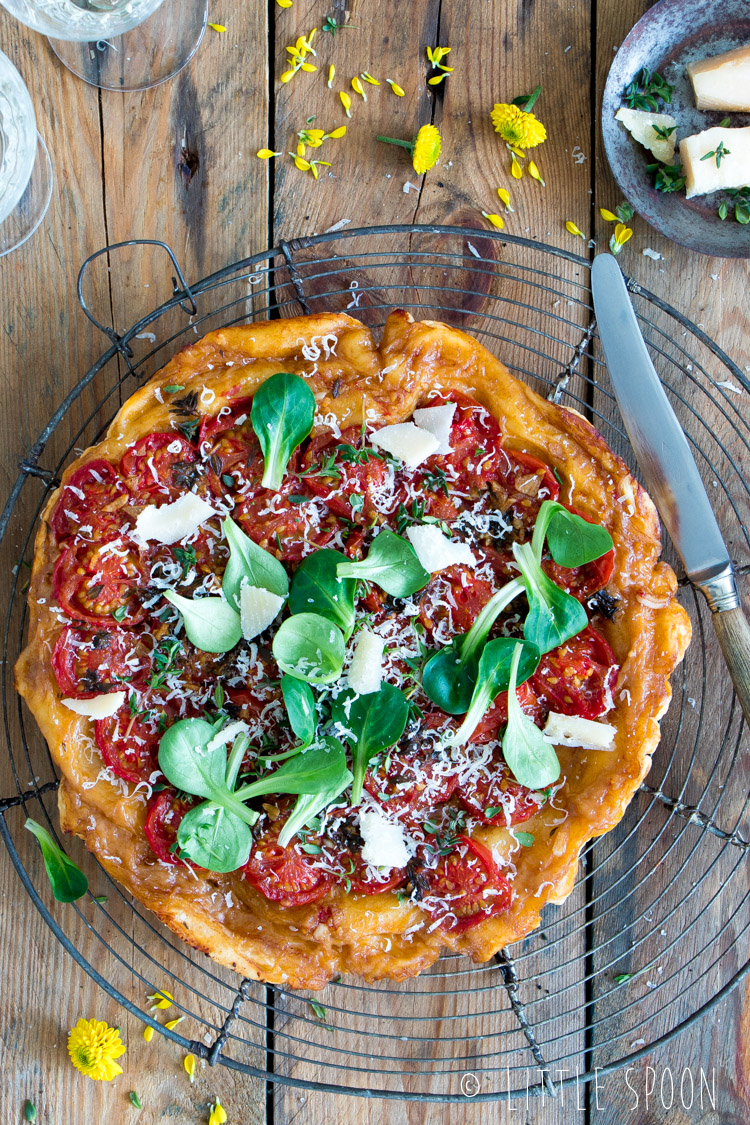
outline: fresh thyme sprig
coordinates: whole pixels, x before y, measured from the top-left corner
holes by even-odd
[[[643,68],[638,73],[633,81],[627,86],[623,95],[623,99],[630,108],[658,111],[659,107],[658,103],[659,99],[667,104],[671,103],[674,86],[669,84],[656,72],[650,72],[647,68]]]

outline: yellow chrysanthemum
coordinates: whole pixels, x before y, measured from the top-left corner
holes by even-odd
[[[517,106],[510,104],[495,104],[490,115],[495,130],[508,145],[524,148],[532,148],[545,141],[547,135],[544,125],[537,119],[533,113],[524,111]]]
[[[421,127],[413,143],[412,161],[415,172],[420,175],[425,173],[435,165],[440,156],[442,140],[439,130],[433,124],[428,124]]]
[[[95,1080],[109,1081],[124,1071],[114,1060],[125,1054],[126,1047],[121,1042],[119,1032],[102,1021],[81,1019],[70,1032],[68,1040],[68,1052],[73,1065],[85,1075]]]
[[[211,1110],[209,1121],[209,1125],[226,1125],[228,1118],[225,1110],[218,1099],[217,1099]]]

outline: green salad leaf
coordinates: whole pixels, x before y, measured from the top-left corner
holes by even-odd
[[[340,741],[332,736],[324,736],[319,742],[287,761],[276,770],[238,789],[235,794],[238,800],[243,801],[259,795],[280,793],[313,794],[329,790],[339,785],[345,788],[352,778],[346,764],[346,754]]]
[[[307,382],[298,375],[286,373],[278,373],[273,375],[258,388],[253,397],[251,412],[251,421],[264,455],[263,487],[277,491],[281,486],[288,462],[295,449],[310,433],[313,425],[315,410],[315,398]]]
[[[407,723],[409,712],[409,704],[402,692],[394,685],[384,682],[378,691],[359,696],[350,692],[338,696],[332,710],[332,717],[345,729],[351,748],[353,767],[352,805],[356,806],[361,802],[364,776],[370,762],[375,755],[392,746],[401,738]]]
[[[40,847],[46,872],[50,883],[54,898],[58,901],[68,903],[78,900],[85,894],[89,886],[87,878],[80,869],[60,848],[46,829],[33,819],[27,818],[23,826],[35,836]]]
[[[295,678],[317,684],[331,683],[340,677],[345,655],[345,641],[341,630],[328,619],[316,613],[295,613],[284,621],[275,634],[272,645],[274,658],[282,671]]]
[[[239,613],[222,597],[213,596],[196,599],[188,599],[170,590],[166,590],[163,595],[182,615],[185,631],[188,638],[195,647],[203,651],[215,653],[227,652],[236,646],[242,637],[242,633]]]
[[[557,647],[586,628],[588,621],[586,611],[579,601],[558,587],[543,571],[531,543],[521,544],[513,543],[513,552],[525,585],[529,601],[529,610],[524,626],[524,637],[543,654]]]
[[[219,804],[204,802],[186,813],[179,825],[177,833],[177,841],[181,854],[205,869],[220,873],[227,873],[242,867],[248,861],[252,845],[252,834],[246,822]]]
[[[285,568],[277,558],[259,546],[238,527],[228,516],[222,524],[225,537],[230,548],[230,557],[226,567],[222,582],[222,589],[230,606],[238,608],[241,587],[245,581],[251,586],[263,588],[280,597],[286,597],[289,591],[289,580]]]
[[[347,557],[341,553],[330,549],[319,549],[303,559],[294,574],[289,595],[289,608],[292,614],[311,612],[327,618],[339,627],[347,640],[351,636],[355,621],[356,579],[339,577],[337,570],[339,565],[349,563]]]
[[[570,568],[584,565],[608,553],[613,547],[613,541],[610,534],[603,526],[593,523],[570,511],[557,502],[546,500],[541,505],[534,528],[532,544],[537,560],[541,561],[545,535],[552,559],[560,565]]]
[[[281,690],[291,728],[302,744],[298,749],[304,749],[311,744],[315,736],[317,725],[317,719],[315,699],[312,689],[307,682],[288,675],[283,675],[281,679]]]
[[[339,577],[371,581],[393,597],[406,597],[425,587],[431,578],[430,573],[423,568],[412,545],[406,540],[385,527],[375,538],[365,559],[358,562],[345,562],[338,565],[337,572]]]
[[[471,699],[470,705],[463,722],[451,739],[449,744],[459,746],[471,741],[471,737],[480,721],[499,693],[510,689],[512,662],[517,649],[516,672],[517,682],[525,682],[535,671],[540,661],[540,654],[533,644],[511,638],[499,638],[490,641],[485,645],[480,659],[476,684]],[[519,672],[518,658],[522,661]]]
[[[519,783],[531,789],[540,789],[553,783],[560,777],[560,765],[554,748],[544,737],[543,733],[523,711],[517,697],[516,689],[520,662],[523,658],[523,643],[516,642],[511,664],[508,691],[508,722],[502,743],[503,755],[510,770]]]

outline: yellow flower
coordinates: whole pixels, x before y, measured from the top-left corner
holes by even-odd
[[[362,72],[361,76],[364,80],[373,85],[378,86],[382,84],[367,72]]]
[[[189,1052],[184,1058],[183,1062],[184,1068],[189,1078],[191,1085],[194,1081],[197,1062],[195,1055]]]
[[[351,86],[354,91],[362,97],[365,102],[368,100],[361,81],[359,77],[356,76],[351,79]]]
[[[150,995],[146,998],[154,1002],[150,1010],[165,1010],[172,1006],[173,996],[167,990],[162,990]]]
[[[526,168],[531,177],[539,182],[543,187],[547,185],[543,179],[535,162],[531,160]]]
[[[423,174],[434,166],[440,156],[442,140],[439,130],[433,125],[428,124],[421,127],[413,141],[408,141],[377,135],[377,140],[398,145],[407,149],[412,154],[412,163],[416,174]]]
[[[628,240],[632,237],[633,231],[622,223],[618,222],[609,243],[610,250],[614,254],[619,254],[622,248]]]
[[[68,1040],[68,1052],[73,1065],[85,1075],[95,1080],[109,1081],[122,1073],[122,1069],[114,1060],[123,1055],[126,1049],[120,1039],[119,1032],[102,1021],[81,1019],[70,1032]]]
[[[340,91],[339,96],[346,113],[347,117],[351,118],[352,116],[350,109],[351,109],[351,99],[348,93],[344,91]]]
[[[214,30],[219,33],[226,33],[226,27],[222,25],[215,23],[209,23],[208,26]]]
[[[177,1026],[185,1019],[184,1015],[179,1017],[168,1021],[164,1024],[165,1028],[169,1030],[173,1030]],[[154,1031],[150,1027],[149,1030]]]
[[[495,104],[490,116],[495,130],[508,145],[526,148],[535,147],[546,139],[546,131],[544,125],[537,119],[533,113],[524,111],[512,104]]]
[[[391,88],[393,93],[400,97],[406,96],[403,88],[392,80],[388,78],[386,81]]]
[[[340,126],[329,134],[324,134],[324,139],[340,139],[346,134],[347,130],[347,126]]]
[[[507,212],[512,212],[515,210],[511,205],[510,198],[510,194],[506,188],[498,188],[496,193],[505,206]]]
[[[495,227],[501,231],[504,227],[504,221],[501,216],[483,211],[481,213],[485,219]]]
[[[616,215],[612,212],[604,208],[600,208],[600,214],[603,219],[608,222],[617,222],[618,220]]]
[[[150,1042],[153,1038],[154,1032],[154,1028],[149,1025],[144,1028],[143,1037],[146,1042]]]
[[[565,222],[565,226],[569,233],[582,238],[586,238],[582,231],[578,228],[576,224],[569,220]]]
[[[220,1103],[218,1099],[217,1099],[211,1110],[209,1121],[209,1125],[225,1125],[228,1120],[226,1112]]]
[[[514,153],[512,154],[511,169],[512,178],[519,179],[523,176],[523,170]]]
[[[280,152],[276,152],[267,148],[262,148],[257,151],[256,156],[261,159],[269,159],[277,156],[282,154]]]
[[[335,67],[333,63],[329,67],[327,86],[330,90],[332,88],[332,84],[335,76]]]
[[[413,143],[412,161],[415,172],[421,175],[428,171],[436,164],[441,152],[442,139],[439,131],[433,124],[428,124],[421,127]]]

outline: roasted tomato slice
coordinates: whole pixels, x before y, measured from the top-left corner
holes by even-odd
[[[314,865],[315,856],[309,856],[300,850],[300,842],[295,838],[287,847],[280,847],[277,837],[286,818],[280,817],[275,821],[270,823],[263,833],[255,839],[249,859],[244,869],[244,878],[268,899],[289,908],[313,903],[326,894],[333,882],[332,876]]]
[[[345,878],[350,880],[352,894],[374,895],[395,889],[405,883],[407,878],[407,872],[405,868],[392,868],[386,872],[380,873],[362,860],[361,852],[347,853],[341,857],[346,871]]]
[[[495,591],[494,583],[482,578],[477,578],[472,568],[460,564],[446,569],[434,575],[422,593],[420,599],[420,618],[430,638],[441,644],[447,644],[455,633],[463,633],[469,630],[481,610],[487,603]]]
[[[365,775],[365,787],[370,794],[404,825],[421,826],[432,809],[448,801],[457,785],[457,779],[455,775],[446,771],[437,760],[425,758],[418,751],[406,751],[388,755],[381,763],[370,768]]]
[[[568,568],[555,563],[552,559],[544,559],[541,564],[545,572],[556,584],[579,600],[584,601],[606,586],[612,575],[614,568],[614,549],[599,558],[580,567]],[[571,512],[592,523],[584,513],[566,505]]]
[[[54,572],[55,593],[64,612],[73,618],[86,621],[104,628],[117,628],[119,623],[129,627],[143,620],[145,614],[138,595],[144,580],[140,559],[121,538],[110,541],[93,543],[80,547],[67,546],[62,551]],[[124,606],[124,614],[119,622],[112,614],[121,612]]]
[[[144,826],[144,833],[152,850],[158,859],[165,864],[198,867],[189,860],[181,859],[171,850],[176,843],[178,829],[181,821],[187,812],[200,802],[200,798],[185,797],[179,796],[175,790],[168,788],[152,796],[148,805],[148,810]]]
[[[199,435],[199,446],[204,456],[203,448],[205,444],[213,442],[220,436],[231,430],[237,430],[240,435],[253,435],[251,420],[252,396],[237,401],[230,407],[212,416],[204,416],[202,420]]]
[[[140,682],[147,672],[150,663],[146,654],[142,651],[137,636],[119,628],[96,631],[67,625],[58,636],[52,656],[52,664],[60,690],[64,696],[82,699],[121,689],[124,682]]]
[[[120,462],[120,471],[130,491],[142,502],[152,498],[174,498],[189,490],[194,480],[195,470],[190,467],[197,461],[196,451],[185,438],[175,432],[163,433],[154,433],[141,438],[125,453]]]
[[[121,510],[132,498],[118,470],[103,458],[87,462],[73,473],[64,487],[51,517],[51,526],[58,543],[66,539],[77,536],[88,541],[105,537],[111,538],[125,521]]]
[[[496,420],[490,411],[473,398],[460,392],[452,392],[447,395],[437,395],[422,405],[432,407],[455,403],[456,407],[452,422],[449,440],[453,452],[443,455],[435,455],[426,461],[421,471],[421,477],[439,469],[447,474],[450,491],[483,487],[496,476],[498,459],[503,457],[500,429]]]
[[[469,813],[483,824],[507,827],[523,822],[536,813],[544,805],[544,798],[534,791],[527,788],[515,780],[498,752],[484,769],[465,786],[459,786],[457,793],[459,801]]]
[[[512,899],[512,887],[497,867],[488,848],[479,842],[466,836],[460,836],[458,849],[437,859],[437,866],[421,868],[421,875],[427,880],[428,886],[422,906],[436,921],[440,919],[442,929],[458,934],[489,918],[508,909]]]
[[[103,759],[116,775],[134,783],[147,782],[158,768],[158,750],[161,734],[158,723],[161,714],[157,712],[141,716],[132,715],[128,704],[124,704],[114,715],[97,721],[95,725],[95,739]]]
[[[542,461],[530,454],[519,451],[503,450],[503,457],[498,459],[496,476],[491,488],[497,503],[506,511],[509,507],[515,519],[521,519],[527,524],[534,522],[541,504],[545,500],[557,500],[559,495],[559,485],[551,469]]]
[[[355,523],[364,524],[380,512],[395,512],[398,501],[395,495],[385,495],[384,485],[392,471],[379,453],[369,448],[360,448],[360,431],[355,427],[343,431],[339,439],[328,432],[313,437],[302,458],[300,483],[302,490],[322,498],[333,513]],[[358,497],[353,508],[352,497]]]
[[[611,705],[611,696],[619,669],[609,643],[589,625],[583,631],[560,647],[544,655],[530,683],[536,696],[545,707],[558,713],[592,719],[604,713]]]
[[[286,562],[297,562],[312,550],[325,546],[335,534],[338,523],[334,516],[322,517],[316,505],[306,502],[302,493],[298,492],[299,482],[286,479],[278,493],[260,487],[239,498],[232,515],[248,536],[261,546]]]

